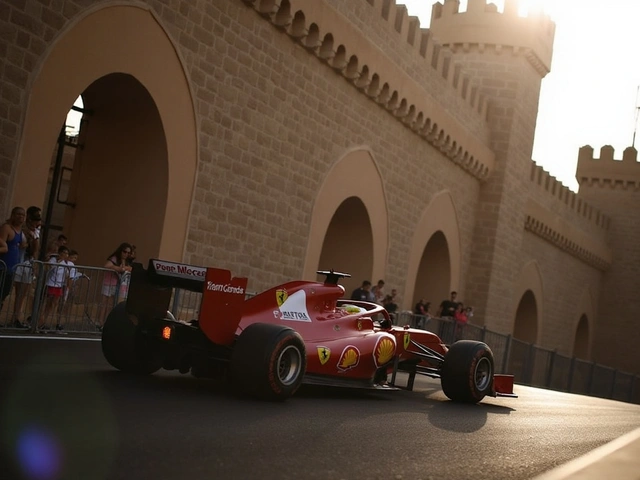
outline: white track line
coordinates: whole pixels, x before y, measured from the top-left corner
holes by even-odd
[[[640,456],[640,427],[576,459],[534,478],[534,480],[566,480],[570,479],[581,480],[600,480],[607,471],[611,478],[628,480],[640,478],[640,468],[638,460]]]

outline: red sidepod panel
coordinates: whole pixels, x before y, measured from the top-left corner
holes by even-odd
[[[257,322],[272,323],[288,326],[297,331],[304,339],[307,351],[307,372],[311,374],[334,376],[357,379],[371,379],[377,368],[391,360],[395,354],[396,346],[395,337],[383,331],[374,330],[373,322],[366,312],[351,313],[344,308],[336,307],[336,301],[344,295],[344,287],[336,285],[298,281],[289,283],[273,288],[247,300],[244,305],[243,317],[238,328],[238,335],[246,326]]]
[[[398,354],[401,360],[408,359],[414,357],[411,352],[420,352],[419,348],[412,343],[414,342],[423,345],[444,356],[448,350],[439,337],[435,334],[426,330],[395,326],[389,330],[389,333],[395,336],[398,346]]]
[[[385,332],[376,332],[369,330],[361,335],[330,340],[305,342],[307,349],[307,372],[311,374],[357,379],[372,379],[377,369],[387,364],[393,359],[397,347],[395,337]]]

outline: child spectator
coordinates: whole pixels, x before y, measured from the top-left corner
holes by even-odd
[[[38,329],[45,330],[48,316],[53,312],[57,312],[57,307],[64,292],[64,288],[67,282],[69,274],[69,268],[67,262],[69,255],[69,249],[63,245],[58,248],[57,255],[49,260],[48,265],[49,267],[46,273],[46,295],[43,313],[40,317],[38,324]],[[59,331],[63,330],[63,326],[59,322],[59,316],[55,328]]]

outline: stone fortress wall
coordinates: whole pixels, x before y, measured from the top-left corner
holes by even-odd
[[[596,161],[588,147],[580,151],[578,170],[580,193],[573,193],[531,160],[540,83],[550,68],[555,25],[545,16],[535,13],[520,19],[515,0],[506,0],[503,14],[483,0],[469,0],[466,12],[460,12],[457,0],[435,5],[429,30],[393,0],[225,0],[197,3],[150,0],[129,5],[108,1],[85,4],[70,0],[49,6],[27,1],[0,8],[0,18],[8,33],[0,48],[6,54],[0,72],[2,91],[0,193],[7,212],[12,198],[26,198],[16,183],[20,146],[34,139],[22,138],[32,87],[56,42],[93,13],[139,9],[164,29],[183,65],[195,112],[198,163],[182,261],[198,264],[218,264],[251,278],[256,291],[305,273],[312,244],[323,241],[313,235],[320,197],[343,191],[326,183],[341,166],[355,164],[370,184],[346,183],[369,211],[373,233],[373,280],[380,276],[403,291],[403,308],[411,308],[417,267],[431,231],[453,231],[457,237],[447,234],[453,275],[448,285],[461,291],[465,300],[477,307],[479,321],[498,331],[517,334],[521,299],[527,290],[535,293],[537,326],[529,332],[540,345],[570,354],[574,350],[579,322],[587,317],[591,360],[637,373],[640,353],[610,348],[623,337],[634,344],[640,340],[635,324],[636,253],[638,173],[634,150],[626,150],[623,162],[613,160],[613,153],[605,147]]]

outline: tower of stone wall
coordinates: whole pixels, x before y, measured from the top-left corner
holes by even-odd
[[[580,149],[576,177],[580,185],[579,194],[582,198],[592,203],[611,218],[608,241],[613,255],[611,266],[604,274],[600,293],[599,308],[595,331],[596,340],[593,345],[593,360],[604,365],[615,365],[624,370],[636,372],[640,369],[640,353],[634,346],[640,342],[639,318],[640,306],[640,248],[637,243],[640,238],[640,164],[637,160],[637,150],[632,147],[625,149],[621,160],[614,160],[614,149],[610,146],[601,147],[599,158],[595,158],[593,148],[586,146]],[[619,343],[622,337],[630,348]]]
[[[465,284],[466,303],[473,303],[485,325],[500,331],[511,331],[516,299],[512,299],[514,279],[522,265],[518,254],[522,243],[525,182],[530,168],[540,89],[542,79],[550,70],[555,26],[548,16],[533,12],[527,17],[518,17],[518,4],[516,0],[506,0],[503,14],[483,0],[469,0],[466,12],[459,12],[459,0],[445,0],[444,4],[434,4],[430,28],[435,39],[453,52],[454,58],[480,86],[480,91],[488,97],[488,121],[491,131],[491,148],[495,153],[496,165],[489,179],[482,184],[470,265]]]

